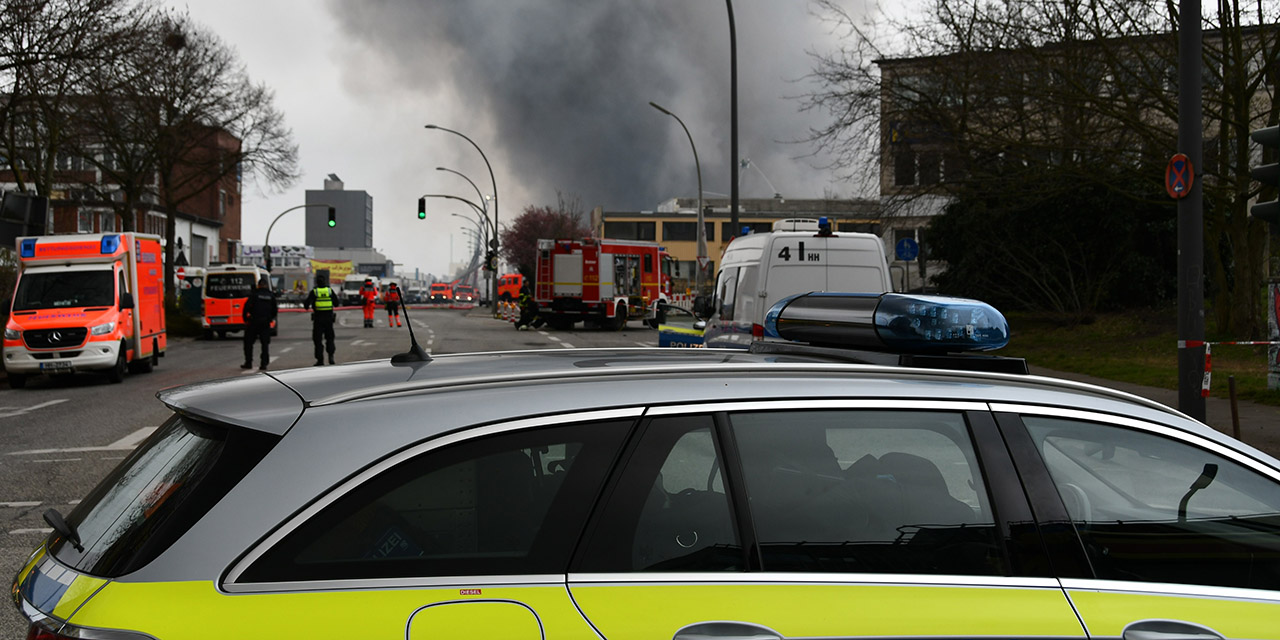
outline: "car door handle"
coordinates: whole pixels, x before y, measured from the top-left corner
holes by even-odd
[[[1225,640],[1223,635],[1205,626],[1176,620],[1160,620],[1154,619],[1134,622],[1126,626],[1122,634],[1123,640]]]
[[[764,626],[741,622],[722,622],[705,622],[692,624],[682,628],[673,636],[673,640],[782,640],[782,635]]]

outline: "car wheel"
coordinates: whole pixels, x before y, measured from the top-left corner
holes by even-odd
[[[8,382],[11,389],[21,389],[25,387],[27,382],[27,374],[8,373]]]
[[[226,337],[227,331],[225,330],[217,330],[217,336],[219,340],[225,339]]]
[[[122,382],[126,374],[128,367],[125,354],[126,345],[121,343],[116,363],[107,373],[108,381],[114,384]]]

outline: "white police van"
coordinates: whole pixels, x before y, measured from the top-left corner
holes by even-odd
[[[833,233],[826,217],[818,219],[788,219],[775,222],[771,233],[751,234],[736,238],[729,244],[722,257],[713,300],[707,308],[699,309],[708,320],[704,334],[704,346],[711,348],[748,348],[752,342],[765,338],[765,314],[773,305],[790,296],[813,292],[883,293],[892,291],[889,268],[881,239],[871,233]]]

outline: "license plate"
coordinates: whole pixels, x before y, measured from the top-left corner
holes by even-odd
[[[211,324],[224,324],[228,322],[228,319],[223,317],[211,317],[210,320]]]
[[[72,370],[72,363],[67,361],[52,361],[48,362],[42,362],[40,365],[42,371],[68,371]]]

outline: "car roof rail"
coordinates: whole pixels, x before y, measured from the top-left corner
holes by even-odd
[[[1025,358],[969,354],[921,354],[832,347],[797,343],[761,341],[751,343],[749,351],[756,354],[794,355],[821,358],[850,363],[977,372],[1016,374],[1027,375],[1029,371]]]

